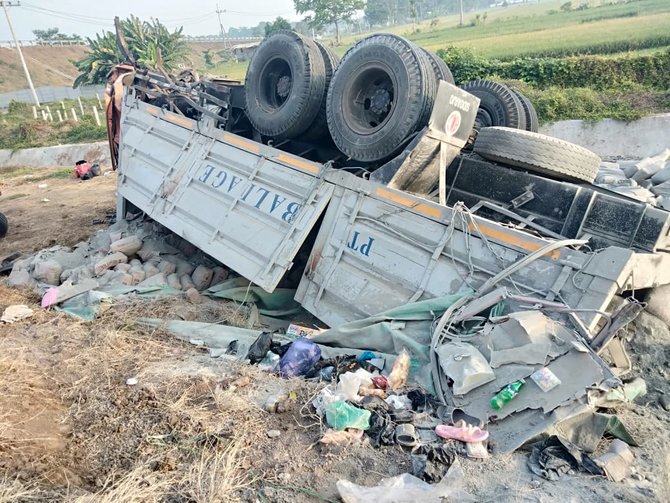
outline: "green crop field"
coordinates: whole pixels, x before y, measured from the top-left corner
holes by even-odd
[[[575,6],[586,3],[592,6],[582,10],[561,11],[560,7],[566,0],[552,0],[467,13],[465,17],[465,27],[458,26],[459,16],[450,16],[437,19],[432,26],[429,21],[392,27],[380,31],[391,32],[405,36],[419,45],[428,49],[435,50],[452,45],[472,49],[481,56],[499,58],[545,54],[557,51],[595,53],[619,52],[619,50],[602,50],[597,46],[605,45],[616,48],[617,43],[630,43],[646,53],[670,47],[670,0],[592,0],[588,2],[576,0],[571,3]],[[209,73],[225,75],[229,78],[244,79],[247,63],[222,63],[205,71]],[[334,49],[342,56],[350,46],[369,33],[343,36],[341,45]],[[483,22],[484,11],[487,18]]]

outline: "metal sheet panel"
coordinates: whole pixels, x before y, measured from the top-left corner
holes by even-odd
[[[224,264],[268,291],[272,291],[289,268],[301,245],[328,203],[333,187],[322,179],[323,166],[219,130],[197,131],[198,123],[135,100],[129,94],[125,99],[120,153],[118,194],[140,208],[157,221]]]
[[[337,187],[323,221],[296,296],[305,308],[331,326],[373,315],[398,305],[478,287],[487,279],[551,242],[524,232],[407,194],[341,173],[328,173]],[[512,291],[563,301],[575,309],[605,309],[614,294],[631,278],[634,252],[618,248],[608,248],[600,254],[592,255],[563,247],[548,254],[513,274],[510,281],[502,283]],[[598,317],[585,312],[582,317],[589,326],[594,327]]]

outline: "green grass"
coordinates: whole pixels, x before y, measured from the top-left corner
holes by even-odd
[[[22,193],[18,193],[6,197],[5,196],[4,201],[9,201],[14,200],[25,197],[29,194]]]
[[[73,176],[73,168],[61,168],[59,169],[51,170],[47,173],[32,177],[30,177],[31,182],[41,181],[51,179],[60,179],[69,178]]]
[[[9,149],[14,150],[60,144],[85,143],[105,140],[107,136],[103,113],[98,110],[103,125],[97,126],[91,110],[92,106],[98,106],[96,98],[91,100],[83,100],[86,114],[82,115],[77,100],[71,100],[42,104],[44,111],[48,105],[55,122],[44,121],[38,112],[39,119],[33,119],[32,104],[12,102],[5,112],[0,112],[0,149]],[[57,119],[57,110],[63,111],[63,104],[68,115],[68,120],[60,123]],[[74,122],[71,118],[71,108],[75,108],[79,122]]]
[[[552,51],[564,51],[568,53],[587,53],[592,46],[611,44],[621,41],[632,41],[661,47],[670,45],[667,41],[670,36],[670,0],[637,0],[566,12],[558,10],[565,0],[516,5],[505,8],[486,9],[465,15],[465,27],[458,27],[459,17],[455,15],[439,18],[436,26],[431,28],[428,20],[414,26],[410,24],[386,28],[382,31],[403,35],[423,47],[434,51],[452,45],[473,49],[480,56],[505,59],[520,56],[544,55]],[[244,79],[247,62],[234,63],[223,63],[203,71],[236,79]],[[344,35],[341,46],[335,47],[335,51],[341,56],[356,42],[369,34]],[[481,17],[484,12],[488,13],[486,23],[468,27],[478,13]],[[585,1],[575,0],[572,5],[577,6]],[[645,50],[654,51],[654,47],[646,47]],[[591,1],[592,6],[599,2]],[[553,15],[549,11],[558,11]]]

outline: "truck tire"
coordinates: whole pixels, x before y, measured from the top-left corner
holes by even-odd
[[[475,122],[475,129],[479,130],[485,127],[492,127],[497,126],[514,128],[519,129],[526,129],[526,124],[525,113],[522,103],[512,91],[505,85],[495,82],[487,80],[475,80],[467,83],[461,86],[462,89],[474,95],[480,99],[480,103]]]
[[[539,121],[536,110],[533,105],[527,97],[520,92],[515,89],[510,88],[520,101],[523,107],[525,115],[526,123],[526,130],[537,133],[539,129]]]
[[[332,77],[340,60],[333,50],[316,40],[314,41],[322,56],[325,68],[325,85],[319,112],[313,122],[306,130],[301,139],[312,141],[321,139],[325,136],[329,136],[326,108],[328,91]]]
[[[404,140],[426,124],[431,113],[436,91],[437,82],[427,57],[413,44],[404,38],[390,34],[376,34],[361,40],[346,53],[333,76],[328,93],[327,106],[327,117],[329,130],[336,146],[351,159],[364,162],[374,162],[388,158],[402,148]]]
[[[7,217],[2,213],[0,213],[0,238],[4,238],[6,235],[9,229]]]
[[[246,111],[249,120],[255,129],[262,134],[277,139],[293,138],[304,132],[312,123],[319,112],[326,84],[326,74],[324,60],[314,42],[292,31],[278,31],[265,39],[254,53],[248,68],[245,81]]]
[[[555,138],[531,132],[502,127],[489,127],[480,130],[474,145],[474,152],[485,158],[490,160],[540,173],[560,180],[593,182],[598,172],[601,160],[596,154],[577,145]]]
[[[425,49],[421,48],[422,51],[426,56],[428,58],[432,68],[438,81],[443,80],[449,83],[454,84],[455,82],[452,73],[449,68],[445,61],[441,59],[438,55],[432,52]]]

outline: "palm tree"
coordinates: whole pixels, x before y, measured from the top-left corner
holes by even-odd
[[[182,35],[182,28],[171,32],[155,18],[151,22],[143,21],[131,14],[130,18],[120,21],[119,26],[128,48],[134,59],[138,65],[152,69],[162,69],[169,71],[176,69],[178,64],[183,60],[187,47]],[[90,48],[90,52],[74,63],[80,73],[73,83],[73,87],[85,84],[94,84],[105,83],[107,74],[115,65],[125,62],[125,58],[122,54],[117,44],[116,35],[110,32],[105,32],[96,35],[95,39],[87,39]]]

